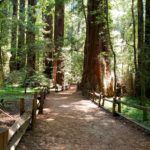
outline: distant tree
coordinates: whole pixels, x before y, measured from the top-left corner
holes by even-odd
[[[46,11],[43,15],[43,19],[46,25],[45,24],[44,31],[45,29],[44,33],[44,37],[47,41],[48,43],[46,47],[45,60],[45,71],[44,71],[48,78],[52,78],[53,64],[53,45],[52,47],[53,43],[53,20],[52,7],[50,4],[48,7],[47,5]]]
[[[55,23],[54,36],[55,50],[58,55],[57,58],[57,68],[56,79],[56,83],[62,85],[64,81],[64,68],[63,59],[61,55],[62,48],[64,43],[64,9],[65,7],[64,0],[55,0]],[[56,64],[55,65],[56,67]]]
[[[17,23],[18,9],[18,0],[12,0],[13,10],[12,22],[11,37],[11,51],[10,66],[10,71],[13,71],[17,69],[17,64],[16,66],[17,60]]]
[[[28,0],[28,13],[27,28],[26,40],[27,48],[27,68],[29,72],[30,77],[31,76],[34,74],[36,67],[36,56],[35,41],[36,36],[35,33],[35,25],[36,19],[35,12],[36,14],[35,10],[36,2],[38,1],[34,0]]]
[[[26,60],[26,56],[25,43],[25,16],[26,18],[25,13],[25,0],[20,0],[19,11],[19,24],[18,39],[18,44],[17,59],[17,70],[19,70],[25,67]]]

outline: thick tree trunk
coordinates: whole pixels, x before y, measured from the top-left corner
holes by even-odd
[[[88,0],[88,5],[87,24],[86,39],[84,53],[85,57],[84,58],[84,64],[82,81],[81,86],[83,92],[86,96],[88,90],[100,91],[107,95],[110,95],[110,89],[112,87],[108,81],[111,82],[110,75],[110,62],[107,55],[103,56],[103,51],[107,54],[109,53],[108,46],[107,35],[106,37],[105,21],[103,20],[98,20],[99,17],[103,14],[105,10],[103,1],[99,0]]]
[[[25,0],[20,0],[19,15],[19,21],[20,19],[19,26],[18,41],[18,45],[17,60],[18,60],[17,63],[17,70],[19,70],[25,67],[26,59],[25,43],[25,24],[24,26],[25,18]]]
[[[65,10],[64,4],[64,0],[55,0],[55,26],[54,35],[55,49],[56,53],[58,53],[57,69],[56,80],[56,84],[58,84],[63,85],[64,83],[64,73],[63,62],[63,58],[61,58],[61,51],[63,46],[64,40],[63,41],[64,35],[64,8]]]
[[[150,72],[150,60],[149,62],[150,58],[150,0],[146,0],[146,13],[145,28],[145,58],[144,56],[145,64],[146,68],[145,69],[146,73],[145,71],[146,82],[146,86],[145,84],[146,88],[146,96],[150,97],[150,76],[149,78]]]
[[[12,21],[13,19],[12,24],[11,39],[11,51],[10,66],[10,71],[13,71],[17,69],[17,64],[16,66],[17,60],[17,22],[16,24],[17,20],[17,17],[18,13],[17,15],[18,9],[18,0],[14,0],[12,1],[13,7],[13,12]]]
[[[141,84],[143,84],[143,81],[142,82],[143,77],[142,73],[143,73],[141,69],[142,69],[142,60],[144,45],[143,47],[144,43],[144,25],[143,10],[143,0],[138,0],[138,64],[136,76],[135,78],[136,82],[135,88],[136,90],[136,94],[139,98],[143,92],[144,94],[144,92],[140,90],[144,88],[141,87]],[[142,85],[142,87],[143,86],[145,85]]]
[[[145,82],[147,82],[146,77],[147,67],[146,69],[147,56],[146,47],[147,47],[146,45],[148,44],[146,39],[145,38],[145,45],[144,47],[144,16],[143,18],[144,13],[143,4],[143,0],[138,0],[138,53],[139,51],[138,56],[138,72],[139,72],[137,77],[140,77],[138,78],[140,82],[140,83],[138,87],[139,93],[141,98],[141,102],[143,106],[146,106],[146,87],[147,83]],[[147,21],[149,14],[148,15],[147,17],[147,10],[148,12],[149,13],[149,10],[146,9],[146,14],[145,31],[145,37],[146,38],[148,38],[147,37],[146,33],[147,35],[149,28],[147,31],[146,27],[147,29]],[[143,120],[145,120],[145,122],[148,118],[147,111],[145,111],[147,110],[143,111]],[[147,9],[147,6],[146,7]]]
[[[29,76],[32,76],[34,74],[36,67],[36,59],[35,44],[35,31],[34,26],[36,21],[35,14],[35,10],[36,0],[28,0],[28,23],[26,39],[27,45],[27,68],[29,72]]]
[[[46,27],[43,29],[45,29],[44,38],[48,40],[49,43],[46,47],[46,51],[47,49],[45,56],[45,71],[44,71],[48,78],[52,78],[52,74],[53,68],[52,70],[53,66],[53,48],[51,47],[53,39],[53,15],[51,14],[47,15],[44,15],[44,22],[46,23]],[[46,8],[48,9],[47,10],[50,14],[51,9]]]
[[[100,4],[100,0],[99,1],[95,0],[88,0],[88,7],[87,22],[86,39],[84,53],[85,53],[84,62],[83,74],[82,81],[82,88],[83,94],[86,94],[87,90],[92,90],[96,91],[97,89],[101,90],[103,89],[102,82],[101,73],[102,67],[100,63],[99,58],[100,50],[102,50],[102,43],[100,40],[99,34],[100,32],[100,28],[101,24],[97,22],[97,18],[100,14],[99,15]],[[94,12],[96,13],[93,13]]]

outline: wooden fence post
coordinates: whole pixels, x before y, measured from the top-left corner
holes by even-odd
[[[44,97],[43,95],[44,99],[47,97],[46,96],[46,91],[44,87],[43,92]]]
[[[20,98],[20,117],[25,111],[25,101],[23,97],[21,100]]]
[[[38,101],[40,101],[39,114],[43,114],[43,110],[44,100],[44,92],[42,90],[40,93],[40,100]]]
[[[101,96],[102,98],[101,92],[99,98],[99,102],[98,106],[100,107],[101,103]]]
[[[35,92],[34,97],[32,101],[32,116],[31,129],[34,130],[36,120],[36,116],[37,104],[37,92],[36,94]]]
[[[7,150],[8,140],[8,130],[4,128],[0,128],[0,150]]]
[[[143,110],[143,121],[147,121],[148,119],[148,113],[146,108],[144,109]]]
[[[92,102],[93,101],[94,103],[95,99],[95,92],[93,92]]]
[[[116,116],[116,97],[114,97],[113,100],[113,106],[112,111],[114,116]]]
[[[105,103],[105,97],[106,96],[102,95],[102,101],[103,99],[102,104],[103,107]]]
[[[118,104],[118,112],[121,113],[121,103],[119,103]],[[119,102],[121,101],[121,100],[120,96],[118,99]]]

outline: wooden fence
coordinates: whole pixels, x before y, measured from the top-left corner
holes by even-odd
[[[103,94],[102,96],[102,93],[98,94],[100,93],[93,92],[89,92],[89,95],[90,99],[100,107],[104,108],[105,110],[107,109],[103,106],[105,106],[105,102],[109,102],[112,103],[112,109],[111,107],[113,115],[115,116],[117,115],[125,117],[121,114],[122,110],[122,105],[126,105],[128,107],[135,108],[139,110],[142,110],[143,112],[143,119],[144,121],[147,120],[148,113],[150,113],[150,107],[146,107],[141,105],[131,104],[127,102],[121,101],[121,98],[119,97],[111,99],[106,98]],[[145,126],[140,125],[141,124],[135,123],[143,127]],[[146,129],[150,130],[147,128],[146,128]]]
[[[9,129],[1,128],[0,129],[0,150],[15,150],[15,149],[22,137],[25,133],[28,128],[34,130],[36,121],[36,118],[37,114],[42,114],[43,112],[43,107],[44,101],[46,97],[47,92],[48,94],[48,90],[47,88],[43,88],[39,93],[35,93],[33,98],[32,101],[32,110],[28,112],[25,109],[25,101],[24,99],[20,99],[20,117]]]

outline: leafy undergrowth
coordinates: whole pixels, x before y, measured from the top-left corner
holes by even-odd
[[[123,115],[133,120],[134,121],[135,121],[142,124],[147,127],[150,128],[150,113],[148,113],[148,121],[143,121],[143,111],[141,110],[130,107],[128,107],[122,104],[121,108],[122,112]],[[141,102],[140,99],[136,99],[131,97],[123,97],[121,100],[126,102],[130,104],[135,104],[140,105]],[[110,111],[112,112],[112,103],[108,102],[105,102],[105,103],[104,107]],[[148,107],[150,107],[150,101],[148,101],[147,104]],[[111,97],[110,99],[112,99]]]
[[[133,120],[138,122],[144,125],[145,125],[145,126],[150,128],[150,113],[148,113],[148,121],[143,121],[143,111],[138,109],[133,108],[125,106],[126,105],[122,105],[122,114],[128,117],[133,119]],[[122,98],[122,101],[125,101],[131,104],[135,104],[139,105],[141,104],[141,100],[139,99],[134,98],[130,97],[126,97]],[[150,107],[150,103],[149,100],[147,103],[147,107]]]
[[[39,90],[39,87],[35,88],[27,88],[27,92],[25,95],[25,88],[12,86],[5,86],[7,87],[0,88],[0,99],[4,99],[4,101],[13,101],[17,100],[16,101],[20,99],[20,98],[24,98],[26,99],[31,98],[34,93],[35,92]]]

